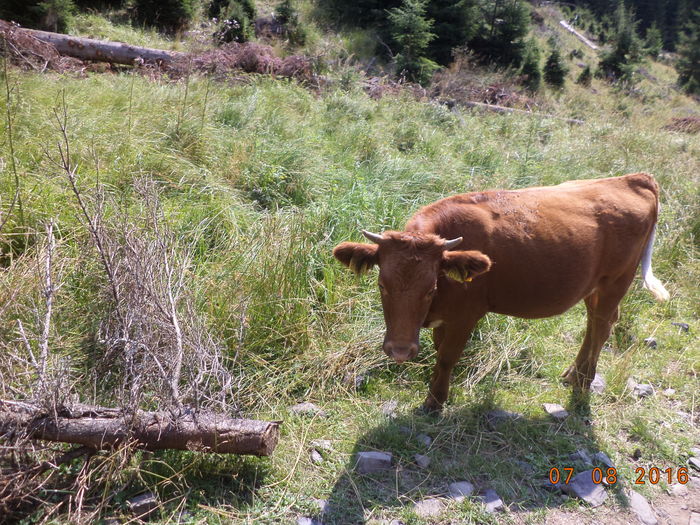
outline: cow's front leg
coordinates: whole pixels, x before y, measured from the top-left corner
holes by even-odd
[[[444,324],[434,329],[433,337],[437,352],[437,361],[432,375],[429,393],[423,407],[426,412],[440,412],[447,398],[449,391],[449,386],[452,370],[459,359],[478,319],[476,318],[465,323],[453,324]]]

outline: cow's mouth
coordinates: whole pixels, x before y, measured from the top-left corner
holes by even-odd
[[[412,359],[417,355],[419,347],[417,343],[407,343],[403,344],[390,342],[385,342],[383,346],[385,353],[394,360],[398,365]]]

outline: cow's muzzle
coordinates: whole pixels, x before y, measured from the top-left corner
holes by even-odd
[[[384,343],[383,348],[385,353],[399,364],[414,358],[417,354],[419,349],[418,344],[414,343],[395,343],[390,341]]]

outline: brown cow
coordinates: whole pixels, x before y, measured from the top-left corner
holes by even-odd
[[[652,273],[651,258],[658,208],[658,187],[652,175],[641,173],[613,178],[567,182],[556,186],[468,193],[442,199],[421,209],[408,221],[405,231],[387,231],[380,235],[362,231],[373,244],[343,242],[334,249],[334,257],[359,274],[378,264],[379,282],[386,328],[383,350],[400,363],[417,356],[420,327],[432,328],[438,356],[425,409],[440,410],[448,395],[450,375],[476,323],[489,311],[524,318],[542,318],[561,314],[583,299],[587,307],[588,319],[584,341],[574,364],[562,375],[576,390],[587,390],[594,376],[599,353],[618,317],[618,305],[630,286],[641,260],[644,285],[662,302],[670,297],[661,282]]]

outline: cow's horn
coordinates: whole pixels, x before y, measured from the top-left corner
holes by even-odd
[[[373,242],[378,244],[382,242],[384,239],[382,235],[381,234],[377,234],[364,230],[362,230],[362,234],[369,240]]]
[[[445,250],[449,250],[457,246],[462,242],[463,238],[461,237],[457,237],[457,238],[445,241],[444,246]]]

